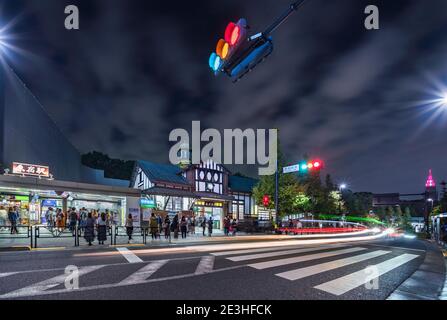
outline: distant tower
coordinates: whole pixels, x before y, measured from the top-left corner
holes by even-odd
[[[179,166],[184,169],[185,168],[189,167],[191,163],[190,155],[190,151],[189,144],[185,144],[187,143],[180,145],[180,161]]]
[[[426,181],[425,188],[425,198],[426,200],[431,199],[435,202],[439,201],[438,200],[438,196],[437,192],[436,183],[432,175],[432,171],[430,168],[429,173],[429,174]]]

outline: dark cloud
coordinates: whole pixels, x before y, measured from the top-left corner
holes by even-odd
[[[42,102],[61,129],[80,151],[100,150],[116,157],[167,162],[169,146],[168,135],[173,128],[190,128],[192,120],[200,120],[203,127],[228,128],[279,128],[283,149],[290,159],[300,159],[304,153],[325,159],[328,170],[339,180],[346,180],[354,190],[420,192],[428,169],[433,168],[435,176],[441,179],[447,176],[447,169],[444,165],[445,149],[445,117],[438,117],[428,126],[431,115],[426,113],[418,102],[425,99],[435,80],[447,82],[447,4],[445,0],[414,1],[311,0],[274,34],[275,53],[236,86],[223,76],[214,78],[207,68],[207,59],[228,21],[246,16],[253,31],[260,31],[287,7],[290,0],[222,1],[218,4],[208,1],[189,1],[97,0],[19,0],[2,2],[6,20],[21,14],[15,29],[21,36],[15,44],[33,55],[25,57],[12,53],[9,61]],[[66,4],[78,4],[81,12],[81,31],[70,31],[63,29],[63,10]],[[368,32],[363,28],[364,8],[370,4],[379,5],[381,15],[381,30]],[[255,167],[247,167],[246,172],[254,172]]]

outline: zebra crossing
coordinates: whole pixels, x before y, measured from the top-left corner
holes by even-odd
[[[368,283],[373,279],[378,279],[388,273],[412,261],[421,255],[417,252],[409,253],[403,248],[372,247],[367,245],[357,246],[350,244],[329,244],[317,246],[274,248],[258,248],[210,252],[200,256],[146,261],[133,252],[125,249],[118,249],[127,262],[117,265],[124,268],[131,266],[130,273],[119,279],[113,279],[111,283],[106,283],[75,288],[79,291],[104,289],[144,284],[185,278],[202,276],[213,273],[231,271],[244,268],[248,268],[269,273],[272,277],[299,284],[300,280],[324,274],[324,282],[313,285],[312,289],[337,297],[345,294]],[[71,292],[64,285],[67,279],[67,273],[63,270],[53,270],[59,274],[38,282],[7,292],[0,291],[0,299],[6,299],[66,293]],[[98,271],[102,272],[111,265],[80,266],[77,276],[81,279]],[[167,267],[172,266],[175,262],[179,264],[177,274],[166,276],[160,275],[160,271]],[[6,272],[0,274],[1,281],[17,276],[21,272]],[[180,260],[188,262],[194,269],[189,272],[182,267]],[[327,275],[334,270],[339,271],[333,279],[328,280]],[[232,277],[237,277],[236,273],[232,273]],[[358,266],[355,271],[351,268]],[[371,278],[371,270],[374,271]]]
[[[404,253],[392,258],[393,250],[379,250],[362,247],[352,247],[345,245],[338,244],[333,245],[269,252],[263,252],[256,249],[254,254],[248,250],[220,253],[213,253],[219,256],[229,256],[225,259],[235,262],[247,262],[246,266],[259,270],[272,269],[305,262],[314,262],[316,263],[306,267],[296,268],[286,271],[274,273],[274,276],[291,281],[295,281],[334,270],[339,269],[377,258],[382,257],[389,257],[389,259],[377,264],[370,265],[357,271],[321,284],[314,286],[315,289],[329,293],[335,296],[340,296],[352,290],[369,283],[373,280],[419,257],[418,254]],[[328,262],[323,262],[319,263],[318,261],[325,258],[337,258]],[[339,259],[336,257],[348,254],[355,254],[348,257]],[[249,262],[254,260],[268,258],[269,260],[258,262]],[[299,254],[301,255],[285,258],[281,258],[282,256]],[[316,253],[311,253],[315,251],[323,251]],[[331,249],[328,251],[321,250]]]

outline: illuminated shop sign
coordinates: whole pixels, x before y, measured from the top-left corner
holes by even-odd
[[[45,177],[48,178],[50,177],[49,168],[48,166],[35,165],[22,163],[14,162],[13,161],[13,166],[12,170],[13,174],[15,174],[29,176]]]
[[[206,201],[198,200],[200,201],[196,201],[195,204],[196,206],[211,207],[223,207],[223,203],[221,202]]]
[[[140,207],[144,209],[149,208],[156,208],[156,205],[154,200],[148,199],[140,199]]]

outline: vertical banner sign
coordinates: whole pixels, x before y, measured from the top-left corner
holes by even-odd
[[[140,225],[140,208],[128,208],[129,214],[131,214],[133,219],[133,224],[135,227],[139,227]]]

